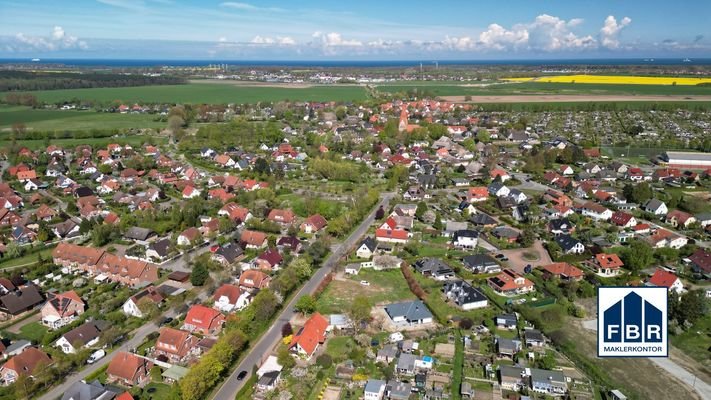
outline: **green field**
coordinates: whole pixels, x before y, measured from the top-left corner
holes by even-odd
[[[31,129],[41,131],[82,130],[101,129],[158,128],[167,126],[165,122],[156,121],[156,115],[141,114],[98,113],[93,111],[51,110],[36,109],[20,106],[13,106],[11,107],[0,107],[0,131],[10,127],[14,124],[21,123]]]
[[[218,83],[191,83],[183,85],[168,85],[114,88],[98,88],[34,91],[28,93],[34,94],[41,101],[52,103],[59,103],[75,99],[84,101],[134,103],[187,103],[198,104],[205,103],[216,104],[239,103],[253,103],[264,101],[296,100],[301,101],[348,101],[363,100],[367,97],[364,87],[352,86],[316,86],[304,88],[288,88],[261,86],[241,86]]]
[[[585,84],[563,83],[532,82],[497,84],[493,84],[486,86],[466,86],[476,84],[466,84],[427,82],[410,82],[405,83],[377,85],[378,90],[392,93],[409,91],[417,89],[436,96],[493,95],[557,94],[562,95],[589,95],[593,94],[606,95],[711,95],[711,86],[685,86],[651,85],[605,84]]]

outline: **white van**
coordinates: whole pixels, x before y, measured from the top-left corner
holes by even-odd
[[[91,354],[87,361],[87,364],[91,364],[99,360],[105,356],[106,354],[104,350],[100,349]]]

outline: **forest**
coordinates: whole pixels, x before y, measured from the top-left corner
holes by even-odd
[[[184,79],[172,76],[153,76],[134,74],[101,73],[93,72],[36,72],[7,70],[9,71],[0,71],[0,92],[44,90],[52,90],[86,88],[109,88],[154,85],[173,85],[187,83]]]

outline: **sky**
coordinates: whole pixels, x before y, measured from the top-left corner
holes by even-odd
[[[117,59],[296,60],[473,60],[665,57],[711,57],[711,0],[662,0],[574,0],[372,1],[289,1],[99,0],[0,0],[0,58],[92,58]]]

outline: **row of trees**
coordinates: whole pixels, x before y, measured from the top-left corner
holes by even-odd
[[[10,70],[8,71],[0,71],[0,92],[28,91],[37,90],[52,90],[86,88],[115,87],[124,87],[154,85],[182,84],[187,82],[182,78],[171,76],[153,76],[138,74],[93,73],[53,72],[33,72]]]

